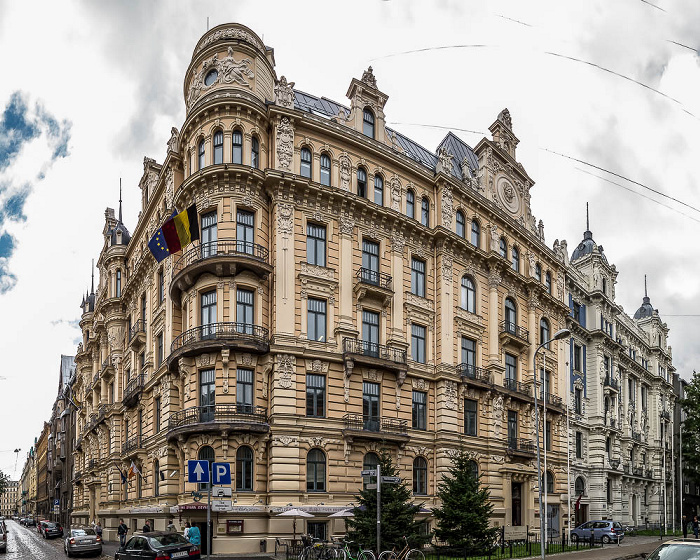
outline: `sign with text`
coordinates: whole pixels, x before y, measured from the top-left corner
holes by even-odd
[[[228,499],[229,500],[223,499],[211,499],[211,510],[215,512],[227,512],[232,510],[232,500]]]
[[[209,472],[209,460],[188,460],[188,482],[193,483],[207,483],[210,481]]]
[[[369,470],[362,470],[361,472],[361,476],[365,477],[366,476],[376,476],[376,470],[372,469],[367,469]]]
[[[212,498],[232,498],[232,491],[231,487],[217,486],[212,488]]]
[[[401,481],[400,477],[384,476],[381,477],[381,481],[384,485],[384,483],[393,484],[399,484]]]

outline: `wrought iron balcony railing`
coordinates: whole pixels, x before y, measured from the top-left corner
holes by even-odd
[[[620,460],[618,459],[612,459],[609,461],[612,469],[617,470],[620,464]]]
[[[132,378],[128,381],[123,394],[123,401],[128,401],[131,399],[142,390],[145,383],[145,376],[143,373]]]
[[[360,267],[356,273],[357,281],[366,284],[379,287],[388,290],[392,289],[392,276],[384,273],[382,273],[368,268]]]
[[[462,363],[457,366],[457,373],[463,378],[470,380],[479,381],[487,384],[491,384],[491,375],[486,369],[466,363]]]
[[[171,353],[191,344],[206,341],[239,341],[242,343],[250,343],[255,345],[264,346],[269,345],[269,330],[263,327],[249,323],[239,322],[222,322],[203,325],[187,330],[176,337],[171,344]]]
[[[546,400],[547,405],[557,407],[563,407],[563,399],[556,395],[548,392],[544,392],[540,391],[540,397],[544,403]]]
[[[269,259],[269,251],[266,247],[247,241],[232,239],[220,239],[216,241],[203,243],[190,249],[181,256],[176,262],[173,267],[172,276],[174,277],[180,272],[189,266],[205,259],[227,256],[240,257],[257,260],[268,265]]]
[[[665,410],[661,412],[661,417],[663,420],[670,421],[671,416],[669,411],[667,410]]]
[[[127,454],[131,452],[141,448],[141,439],[140,435],[129,439],[122,445],[122,454]]]
[[[514,336],[520,339],[525,341],[529,341],[529,334],[528,330],[524,328],[519,326],[514,323],[506,321],[502,321],[500,324],[500,333]]]
[[[389,418],[366,416],[362,414],[348,413],[343,416],[345,429],[353,431],[359,431],[381,433],[404,435],[408,435],[407,421],[393,418]]]
[[[375,343],[351,338],[343,338],[343,353],[350,354],[360,355],[372,358],[387,360],[399,364],[406,364],[407,360],[406,355],[406,351],[401,349],[393,348]]]
[[[632,434],[632,438],[634,441],[641,442],[642,438],[642,434],[639,432],[633,430],[631,436]]]
[[[508,451],[512,452],[532,454],[536,454],[536,448],[535,443],[529,440],[521,438],[513,438],[509,437],[507,443]]]
[[[633,467],[632,470],[632,474],[635,476],[637,476],[642,477],[644,474],[644,468],[642,467]]]
[[[129,329],[129,341],[131,342],[135,336],[141,333],[146,334],[146,322],[144,319],[140,319]]]
[[[213,405],[188,408],[171,414],[169,418],[168,425],[169,430],[185,426],[210,422],[218,423],[233,424],[238,423],[268,425],[267,408],[245,404],[220,404],[218,405]]]
[[[515,379],[505,378],[503,386],[508,390],[523,394],[524,395],[531,396],[531,389],[530,385],[523,383],[519,382]]]
[[[619,391],[619,385],[617,381],[609,376],[610,375],[606,375],[604,381],[604,386],[609,387],[615,391]]]

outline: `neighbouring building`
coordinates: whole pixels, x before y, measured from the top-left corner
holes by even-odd
[[[31,447],[27,454],[26,460],[21,474],[19,487],[20,497],[19,501],[20,505],[20,514],[23,516],[33,516],[36,511],[36,469],[35,460],[36,438],[33,446]]]
[[[52,461],[52,455],[49,450],[49,442],[51,434],[49,423],[44,422],[41,434],[36,441],[36,457],[35,461],[36,473],[36,507],[35,512],[38,518],[47,519],[50,511],[50,496],[53,495],[49,491],[50,480],[51,476],[50,472],[53,468]]]
[[[9,518],[18,514],[18,509],[17,505],[19,493],[19,482],[10,480],[7,483],[4,493],[0,495],[0,515]]]
[[[674,514],[673,496],[675,479],[673,445],[676,375],[668,339],[669,329],[652,306],[646,290],[640,308],[630,317],[616,301],[616,280],[619,272],[608,260],[602,246],[596,243],[589,228],[587,215],[586,232],[569,259],[566,244],[555,244],[555,249],[567,266],[567,292],[570,314],[567,323],[572,332],[569,357],[570,441],[572,500],[580,504],[575,512],[576,524],[589,520],[612,519],[637,526],[672,523]]]

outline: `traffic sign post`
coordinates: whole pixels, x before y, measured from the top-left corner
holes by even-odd
[[[232,489],[229,487],[217,486],[212,489],[212,496],[215,498],[232,498]]]
[[[208,460],[188,460],[188,482],[193,483],[207,484],[207,493],[208,497],[207,508],[207,552],[206,559],[210,560],[211,530],[211,512],[212,502],[211,498],[212,492],[212,488],[210,472],[210,464]],[[230,469],[229,471],[229,485],[230,483]]]
[[[213,484],[218,485],[231,485],[231,478],[230,463],[218,463],[214,462],[212,466],[212,470]]]

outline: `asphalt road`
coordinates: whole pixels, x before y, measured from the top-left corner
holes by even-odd
[[[63,550],[63,538],[45,539],[37,533],[36,527],[23,527],[13,521],[8,521],[6,524],[8,531],[7,553],[2,560],[63,560],[67,558]],[[100,556],[101,560],[109,558],[108,556]]]

